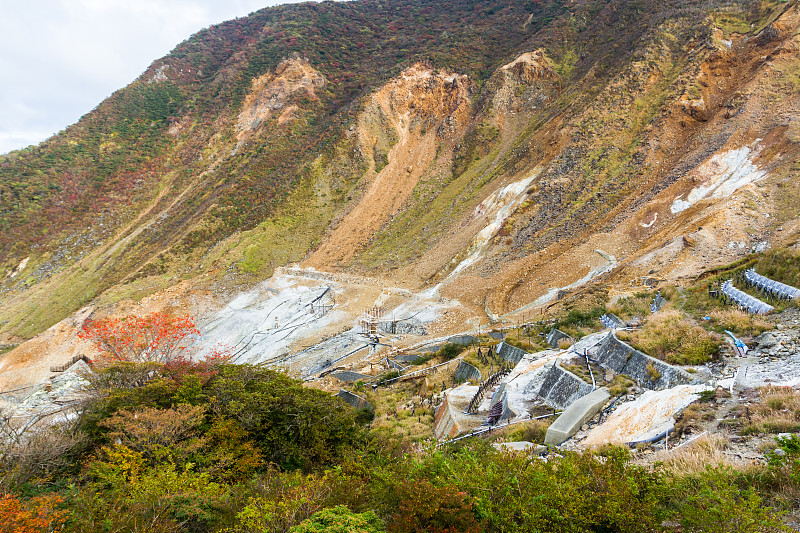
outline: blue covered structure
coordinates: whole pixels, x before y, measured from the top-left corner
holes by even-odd
[[[756,273],[754,269],[750,269],[744,272],[744,279],[747,284],[757,289],[770,297],[784,300],[788,300],[796,298],[800,298],[800,289],[772,280]]]
[[[774,310],[774,307],[734,287],[730,279],[722,284],[720,292],[726,296],[734,302],[741,308],[753,314],[765,314]]]

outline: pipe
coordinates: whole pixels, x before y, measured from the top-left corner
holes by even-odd
[[[584,355],[586,359],[587,368],[588,368],[592,380],[593,390],[597,388],[596,383],[591,367],[589,363],[589,359],[588,352],[584,354]]]
[[[670,428],[663,432],[653,437],[646,439],[624,443],[632,448],[636,447],[639,444],[651,444],[659,441],[667,437],[669,433],[674,430],[674,426],[671,426]]]

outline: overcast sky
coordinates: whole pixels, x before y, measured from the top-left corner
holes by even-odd
[[[156,59],[165,55],[179,43],[201,29],[222,21],[246,15],[263,7],[285,3],[289,0],[0,0],[0,142],[0,154],[40,142],[75,122],[113,92],[134,80]]]

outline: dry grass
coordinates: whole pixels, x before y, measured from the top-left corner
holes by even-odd
[[[650,317],[641,329],[630,332],[620,332],[619,337],[645,353],[670,363],[679,364],[701,364],[712,360],[719,352],[721,343],[717,336],[694,324],[689,317],[677,310],[664,310],[659,313]]]
[[[747,434],[764,434],[800,431],[800,393],[788,387],[767,387],[759,389],[759,397],[757,402],[742,409],[740,413],[747,421],[742,433]]]
[[[694,403],[685,408],[676,420],[675,427],[675,433],[680,436],[687,433],[699,431],[704,427],[706,423],[715,419],[715,407],[707,403]]]
[[[725,453],[729,443],[726,438],[720,435],[705,435],[682,447],[668,451],[661,451],[656,454],[655,459],[660,462],[667,471],[678,476],[689,475],[704,471],[708,466],[725,466],[740,470],[746,469],[750,464]]]
[[[633,295],[622,297],[609,307],[609,311],[626,320],[636,317],[648,317],[651,313],[650,306],[655,296],[655,292],[638,292]]]
[[[608,385],[609,391],[612,397],[620,396],[628,393],[630,387],[634,385],[634,381],[627,377],[621,374],[617,374]]]
[[[559,349],[564,350],[568,348],[574,344],[574,343],[571,339],[563,338],[558,341],[558,347]]]
[[[494,434],[497,438],[497,442],[513,442],[526,441],[536,443],[543,443],[547,429],[554,419],[546,417],[545,419],[533,420],[514,425]]]
[[[736,309],[713,310],[709,315],[712,320],[712,324],[719,330],[729,330],[737,334],[745,336],[747,335],[756,336],[772,328],[771,324],[765,320]]]

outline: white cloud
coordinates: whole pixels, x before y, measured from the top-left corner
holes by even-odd
[[[244,16],[263,7],[287,2],[284,0],[102,0],[35,0],[31,2],[13,2],[13,7],[5,5],[0,20],[0,153],[39,142],[75,122],[113,92],[131,82],[155,60],[165,55],[179,43],[203,28],[232,18]]]

